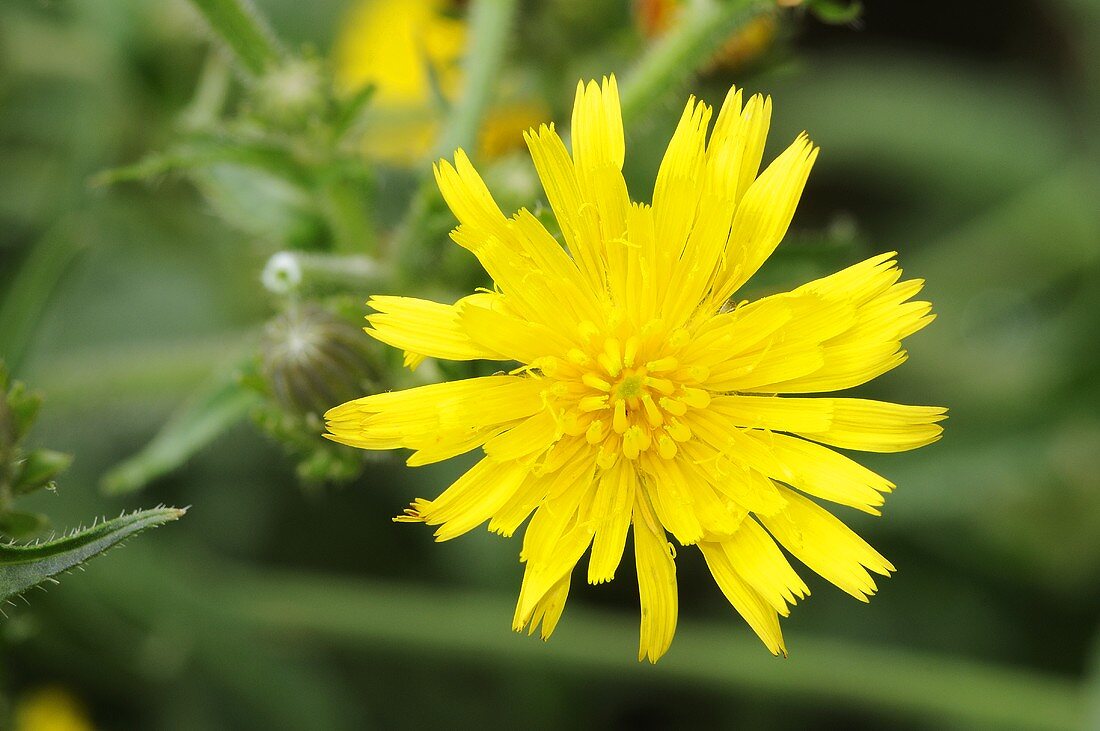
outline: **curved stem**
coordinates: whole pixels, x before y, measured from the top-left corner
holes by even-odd
[[[729,37],[734,30],[752,17],[774,7],[774,2],[763,2],[759,0],[710,0],[691,5],[691,10],[675,28],[656,43],[623,82],[621,98],[624,123],[628,124],[662,96],[669,89],[693,75]]]

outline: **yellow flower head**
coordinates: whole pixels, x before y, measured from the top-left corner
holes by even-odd
[[[810,398],[787,396],[855,387],[899,365],[906,357],[900,341],[932,321],[929,303],[908,301],[923,287],[920,280],[902,281],[892,254],[880,255],[789,292],[730,307],[731,296],[766,261],[785,234],[818,151],[804,134],[758,175],[771,109],[771,100],[730,90],[708,137],[712,108],[690,99],[661,164],[650,205],[631,201],[622,174],[624,139],[615,77],[578,86],[572,122],[572,156],[551,124],[524,135],[568,250],[526,209],[506,218],[463,152],[435,168],[440,189],[460,223],[451,238],[475,254],[498,286],[447,305],[404,297],[372,297],[369,334],[418,358],[515,360],[524,365],[509,373],[368,396],[334,408],[326,416],[331,439],[365,449],[411,448],[410,466],[431,463],[481,447],[485,456],[435,500],[417,500],[401,519],[437,526],[436,539],[449,540],[489,520],[489,529],[509,537],[529,517],[520,558],[527,564],[513,626],[550,636],[562,612],[574,567],[587,551],[590,584],[613,579],[632,528],[642,614],[639,657],[656,661],[669,647],[678,617],[674,554],[667,532],[682,546],[698,546],[722,592],[774,654],[786,652],[777,618],[809,591],[778,546],[861,601],[877,589],[869,572],[887,575],[892,565],[811,497],[875,513],[893,484],[824,445],[884,453],[915,448],[938,440],[945,409],[846,398]]]

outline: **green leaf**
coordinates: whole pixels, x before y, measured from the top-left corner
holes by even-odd
[[[266,23],[249,0],[192,0],[212,28],[235,54],[245,68],[253,74],[259,75],[272,66],[281,56],[276,39]]]
[[[41,449],[30,452],[20,467],[13,485],[13,494],[17,496],[29,493],[48,485],[71,465],[72,456],[64,453],[46,449]]]
[[[156,478],[180,466],[189,458],[247,415],[250,410],[261,402],[262,396],[241,387],[234,372],[218,378],[201,388],[174,414],[147,446],[135,455],[112,469],[102,480],[102,490],[109,494],[122,494],[139,490]]]
[[[50,525],[47,517],[41,514],[15,511],[0,512],[0,535],[13,539],[20,540],[32,537],[44,531]]]
[[[159,508],[121,516],[55,540],[31,545],[0,545],[0,600],[7,599],[77,566],[143,530],[176,520],[185,513],[185,509]]]

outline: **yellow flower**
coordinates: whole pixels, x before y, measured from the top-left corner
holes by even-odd
[[[366,449],[410,448],[409,465],[428,464],[481,447],[486,455],[435,500],[417,500],[401,519],[437,526],[437,540],[449,540],[487,521],[491,531],[510,537],[529,516],[520,558],[527,564],[513,626],[550,635],[561,615],[575,564],[589,551],[587,578],[593,584],[613,579],[631,527],[641,602],[640,657],[655,661],[668,649],[678,616],[674,556],[666,531],[682,546],[698,546],[721,590],[773,654],[786,653],[778,621],[808,590],[777,546],[861,601],[877,590],[870,572],[887,576],[893,566],[812,497],[876,514],[892,483],[827,447],[883,452],[913,449],[939,439],[945,409],[854,399],[787,396],[855,387],[899,365],[907,357],[899,342],[933,320],[928,302],[909,301],[923,287],[920,280],[902,281],[892,254],[880,255],[794,290],[730,307],[731,297],[760,267],[784,236],[818,151],[804,133],[758,175],[771,109],[771,100],[730,90],[707,141],[712,108],[690,99],[661,164],[650,205],[630,201],[622,174],[624,138],[614,77],[578,87],[572,122],[572,157],[551,125],[524,135],[569,252],[526,209],[506,218],[463,152],[435,168],[440,189],[460,223],[451,238],[475,254],[498,286],[449,304],[392,296],[372,297],[369,334],[418,358],[487,359],[524,364],[510,373],[373,395],[333,408],[326,416],[331,439]]]
[[[464,77],[461,61],[467,44],[467,23],[457,14],[458,3],[453,0],[363,0],[352,6],[338,36],[334,52],[336,83],[347,94],[369,83],[376,87],[371,105],[378,111],[369,134],[363,136],[366,153],[392,163],[406,164],[422,159],[432,148],[441,121],[435,94],[453,102],[461,94]],[[479,152],[489,157],[515,149],[522,130],[546,117],[546,106],[515,93],[507,93],[489,110],[478,140]]]
[[[84,706],[66,690],[58,687],[42,687],[28,694],[17,702],[14,711],[14,731],[91,731],[93,727]]]

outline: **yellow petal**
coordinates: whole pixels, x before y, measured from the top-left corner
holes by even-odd
[[[592,80],[586,85],[583,81],[578,83],[572,118],[572,134],[573,156],[577,169],[582,172],[606,166],[621,170],[625,156],[625,148],[620,103],[616,79],[613,75],[603,79],[601,85]]]
[[[772,517],[762,517],[762,521],[771,533],[783,546],[808,567],[853,597],[864,601],[878,589],[868,570],[886,576],[895,569],[889,562],[832,514],[793,491],[780,488],[789,503],[784,512]]]
[[[573,162],[564,144],[551,125],[541,125],[538,131],[530,130],[524,136],[543,187],[570,251],[592,292],[603,292],[606,270],[598,218],[591,206],[586,206]]]
[[[745,581],[733,567],[721,543],[700,542],[699,546],[713,577],[727,599],[774,655],[786,654],[785,648],[776,610],[765,601],[760,594]]]
[[[431,501],[419,500],[414,505],[418,520],[427,524],[440,526],[435,533],[437,541],[446,541],[463,534],[486,521],[510,499],[520,486],[527,473],[526,465],[518,462],[500,463],[486,457],[458,479],[437,498]]]
[[[548,495],[552,482],[550,478],[529,473],[526,478],[518,489],[513,493],[512,497],[493,514],[488,527],[489,531],[493,532],[505,537],[511,537],[518,528]]]
[[[946,418],[946,408],[904,405],[864,399],[839,398],[819,399],[785,398],[771,400],[788,402],[787,407],[807,412],[815,408],[829,410],[828,424],[818,426],[810,425],[808,421],[796,423],[790,421],[783,427],[769,426],[797,433],[809,439],[842,448],[878,452],[896,452],[914,449],[937,441],[942,436],[942,428],[938,423]]]
[[[751,586],[782,616],[787,616],[789,612],[787,606],[809,595],[809,589],[794,571],[774,541],[756,521],[751,519],[743,521],[737,533],[721,544],[733,568]]]
[[[636,567],[638,580],[641,617],[639,652],[639,661],[648,658],[653,664],[665,653],[671,644],[677,623],[678,605],[675,562],[664,530],[657,521],[644,496],[639,494],[636,498],[633,526]]]
[[[530,416],[543,408],[541,394],[546,385],[535,377],[491,376],[418,387],[401,391],[376,394],[352,401],[336,407],[325,414],[330,439],[354,446],[372,449],[390,449],[402,447],[424,449],[453,442],[466,444],[471,434],[480,433],[484,438],[466,447],[463,451],[473,448],[493,435],[492,430]]]
[[[445,160],[440,160],[434,167],[437,184],[447,204],[461,223],[483,235],[491,235],[505,240],[509,235],[509,225],[482,179],[473,166],[465,152],[460,149],[455,152],[455,165]]]
[[[726,299],[754,274],[775,249],[785,235],[818,152],[803,133],[749,186],[737,208],[726,253],[728,270],[715,287],[718,301]]]
[[[679,259],[686,244],[694,222],[704,180],[703,173],[705,162],[706,136],[712,108],[692,97],[689,100],[664,156],[657,177],[652,198],[657,240],[661,246],[670,248],[674,262]]]
[[[418,355],[452,360],[503,359],[499,354],[473,341],[462,325],[459,314],[464,304],[484,301],[490,295],[476,294],[462,299],[453,305],[443,304],[415,298],[390,296],[374,296],[366,303],[378,312],[367,317],[370,327],[365,331],[379,341]]]
[[[795,399],[764,396],[726,395],[712,398],[709,409],[729,420],[731,424],[741,427],[760,428],[782,431],[803,432],[826,432],[832,423],[833,405],[831,399]]]
[[[631,521],[637,482],[633,466],[628,460],[619,459],[611,469],[602,472],[594,499],[589,507],[589,520],[595,532],[588,570],[588,583],[595,584],[612,580],[623,555],[628,529]]]
[[[662,525],[671,532],[682,545],[689,545],[695,543],[704,535],[705,531],[694,510],[690,496],[690,485],[675,460],[668,460],[658,457],[647,451],[641,455],[638,461],[648,478],[642,486]]]
[[[522,363],[531,364],[544,357],[553,356],[564,359],[569,351],[576,347],[576,342],[562,335],[559,330],[519,317],[505,309],[499,301],[488,307],[476,305],[466,306],[459,312],[462,326],[469,339],[487,350],[497,352]]]
[[[859,263],[828,277],[811,282],[794,291],[794,295],[817,295],[833,303],[847,303],[853,310],[853,316],[843,331],[819,340],[823,365],[813,372],[766,384],[759,384],[754,390],[773,393],[801,393],[838,390],[861,385],[904,362],[906,355],[901,346],[902,339],[924,327],[934,319],[928,302],[908,300],[919,292],[923,283],[919,280],[898,281],[901,275],[890,252]]]
[[[484,452],[499,462],[520,459],[549,448],[561,435],[557,421],[549,410],[543,410],[485,443]]]
[[[742,450],[737,457],[772,477],[811,495],[877,515],[877,507],[883,504],[883,493],[889,492],[895,487],[892,483],[854,461],[826,447],[791,436],[767,432],[751,431],[744,434],[744,442],[755,442],[767,452],[766,461],[760,458],[760,451]]]
[[[540,638],[545,641],[549,639],[557,625],[565,606],[569,591],[570,583],[570,575],[566,573],[539,601],[532,612],[528,626],[528,635],[533,634],[541,624]]]

